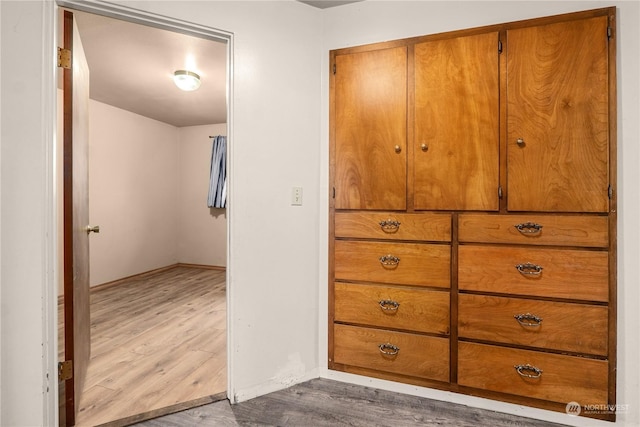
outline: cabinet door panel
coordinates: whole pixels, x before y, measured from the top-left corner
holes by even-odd
[[[508,210],[515,211],[582,212],[606,212],[608,208],[608,141],[608,60],[607,17],[593,18],[511,30],[507,32],[507,104]]]
[[[498,210],[499,130],[498,32],[492,33],[425,42],[415,45],[415,144],[414,151],[415,173],[414,182],[415,188],[414,209],[451,210]]]
[[[335,93],[335,198],[335,208],[340,209],[377,209],[402,210],[406,208],[406,169],[407,47],[394,48],[336,56]]]

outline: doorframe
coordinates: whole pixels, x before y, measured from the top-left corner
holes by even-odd
[[[58,43],[58,15],[61,7],[95,14],[170,31],[225,43],[227,48],[226,109],[227,141],[233,141],[233,108],[234,92],[233,88],[234,52],[234,33],[116,4],[107,4],[99,0],[52,0],[54,7],[45,20],[54,45],[50,52],[44,52],[45,64],[49,61],[53,68],[53,74],[44,85],[49,102],[44,107],[52,121],[51,137],[46,140],[54,141],[57,124],[56,75],[57,71],[55,61],[48,55],[55,54]],[[231,283],[233,261],[230,256],[232,252],[231,225],[233,221],[233,180],[231,176],[234,154],[233,144],[227,143],[227,206],[226,225],[227,231],[226,254],[226,280],[227,340],[227,398],[235,404],[235,391],[233,350],[235,341],[231,332],[233,315],[233,287]],[[46,372],[53,372],[52,379],[46,384],[47,390],[57,390],[58,378],[58,339],[57,326],[58,260],[63,254],[59,253],[57,247],[57,233],[53,233],[54,239],[48,250],[52,253],[50,267],[47,271],[52,271],[52,279],[48,283],[49,288],[45,293],[47,311],[43,313],[43,331],[48,333],[50,346],[43,350]],[[54,155],[50,162],[51,170],[47,171],[47,183],[52,195],[50,201],[51,219],[51,230],[57,230],[57,199],[61,196],[55,194],[57,178],[56,160]],[[44,394],[46,411],[44,425],[57,425],[59,402],[58,394],[49,392]],[[50,84],[50,90],[46,90]]]

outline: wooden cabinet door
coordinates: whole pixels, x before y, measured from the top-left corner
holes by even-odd
[[[511,30],[507,31],[507,198],[509,211],[586,212],[608,212],[609,154],[608,85],[608,57],[607,16]]]
[[[414,208],[420,210],[498,210],[499,160],[499,115],[498,32],[418,43],[415,47],[415,101],[414,194]]]
[[[334,101],[335,105],[335,209],[371,209],[404,210],[406,206],[406,142],[407,110],[407,47],[401,47],[338,55],[335,59]]]

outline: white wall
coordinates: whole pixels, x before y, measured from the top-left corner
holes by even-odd
[[[89,146],[89,211],[91,225],[100,225],[100,233],[90,235],[91,285],[100,284],[177,263],[178,259],[177,251],[179,210],[177,202],[179,195],[179,160],[178,128],[168,124],[144,117],[91,99],[89,105],[90,135]]]
[[[640,231],[632,222],[640,216],[636,185],[639,180],[638,113],[638,2],[542,2],[445,3],[369,1],[322,11],[291,1],[210,1],[182,2],[142,1],[117,3],[234,33],[229,190],[230,256],[228,268],[230,308],[230,373],[231,399],[242,400],[317,375],[320,363],[326,366],[328,121],[328,50],[339,47],[616,4],[620,7],[619,68],[620,218],[619,403],[629,402],[631,413],[620,415],[618,425],[638,425],[638,369],[640,349],[637,337],[639,296],[633,269],[640,256]],[[46,383],[46,371],[52,379],[56,356],[50,341],[52,313],[56,281],[51,274],[55,246],[53,158],[55,88],[52,58],[54,13],[51,2],[0,1],[2,62],[0,72],[2,82],[0,168],[1,294],[0,375],[1,425],[14,426],[56,425],[53,385]],[[435,397],[569,423],[611,425],[583,419],[574,420],[561,415],[453,394],[431,392]],[[304,186],[304,206],[295,208],[289,205],[291,186]],[[411,393],[427,393],[426,389],[406,387]]]
[[[318,344],[327,338],[318,336],[318,280],[320,265],[318,224],[319,194],[320,121],[321,11],[294,1],[199,1],[186,3],[141,1],[130,4],[159,14],[234,32],[232,115],[229,146],[230,164],[228,207],[230,242],[228,273],[229,280],[230,382],[231,400],[244,400],[318,375]],[[291,186],[304,187],[304,206],[290,206]]]
[[[1,290],[2,276],[2,266],[1,262],[2,258],[2,248],[0,244],[0,334],[2,330],[2,294]],[[2,192],[0,186],[0,243],[2,240],[2,198],[1,196]],[[0,339],[0,385],[2,382],[2,342]],[[0,415],[2,412],[2,390],[0,386]],[[2,128],[2,106],[0,103],[0,131]],[[2,152],[0,149],[0,177],[2,174]],[[0,99],[2,99],[2,87],[0,84]],[[2,44],[2,35],[0,31],[0,47]],[[2,18],[2,10],[0,7],[0,23]],[[0,55],[0,70],[2,65],[2,58]]]
[[[618,7],[618,36],[616,41],[618,57],[618,202],[619,212],[618,249],[618,371],[617,403],[628,405],[628,411],[618,414],[617,425],[640,426],[640,355],[640,342],[638,338],[640,295],[636,267],[640,258],[640,230],[635,223],[640,216],[640,202],[636,184],[640,182],[639,109],[640,10],[638,1],[570,1],[545,2],[501,1],[438,2],[432,1],[367,1],[342,7],[327,9],[324,15],[323,41],[322,110],[322,186],[320,194],[327,194],[328,170],[328,51],[332,49],[513,21],[614,5]],[[587,426],[591,425],[608,426],[612,424],[583,418],[573,418],[563,414],[539,410],[461,395],[408,386],[326,371],[328,377],[501,411],[573,425]],[[327,277],[324,268],[320,283],[320,337],[326,336],[326,289]],[[326,235],[328,204],[321,198],[321,236]],[[327,265],[326,241],[321,241],[321,266]],[[326,343],[321,340],[320,352],[322,363],[326,367]]]
[[[177,256],[180,263],[197,264],[226,267],[226,256],[227,240],[226,209],[207,208],[207,197],[209,185],[211,158],[212,142],[209,136],[226,135],[226,124],[216,124],[214,125],[193,126],[178,128],[179,162],[179,173],[178,228]]]
[[[54,49],[53,38],[54,8],[41,2],[23,2],[1,1],[0,6],[1,62],[0,75],[2,97],[0,101],[0,160],[1,233],[0,320],[1,401],[0,426],[33,426],[57,423],[55,396],[45,392],[55,390],[55,322],[42,322],[44,318],[54,319],[57,281],[55,275],[56,225],[54,165],[55,117],[55,85],[52,53]]]
[[[208,209],[207,204],[211,151],[210,135],[226,135],[226,124],[184,127],[180,128],[96,101],[90,100],[89,180],[90,223],[101,227],[100,233],[91,235],[90,257],[91,282],[93,286],[178,263],[226,266],[226,209]]]
[[[183,2],[143,1],[121,3],[170,17],[228,31],[234,33],[231,139],[229,189],[230,255],[228,269],[229,285],[230,373],[231,399],[241,400],[318,375],[318,342],[325,339],[318,336],[319,206],[321,11],[294,1],[209,1]],[[55,280],[47,274],[53,261],[46,258],[56,254],[55,223],[49,224],[55,202],[51,152],[55,121],[55,103],[53,23],[55,18],[52,2],[2,2],[2,66],[0,73],[2,80],[2,181],[0,189],[2,209],[2,305],[1,368],[2,426],[56,424],[51,393],[46,393],[45,366],[53,374],[56,358],[46,335],[54,315],[48,312],[55,297]],[[304,187],[304,206],[290,206],[291,186]]]

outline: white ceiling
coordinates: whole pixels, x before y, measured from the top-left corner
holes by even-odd
[[[90,70],[90,97],[95,100],[179,127],[207,124],[226,123],[226,74],[227,60],[226,43],[191,36],[73,10]],[[201,75],[201,86],[197,91],[187,92],[179,90],[172,81],[173,72],[179,69],[188,69]]]
[[[90,71],[90,97],[95,100],[160,121],[179,127],[209,124],[226,123],[227,43],[192,36],[79,11],[72,11],[76,19]],[[201,76],[201,87],[193,92],[183,92],[173,84],[172,75],[178,68],[194,71]],[[303,3],[322,9],[353,3],[357,1],[325,0],[305,1],[299,0]]]

